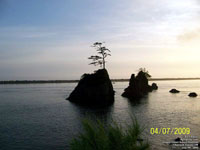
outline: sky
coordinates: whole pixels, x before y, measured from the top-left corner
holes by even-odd
[[[0,0],[0,80],[40,80],[79,79],[83,73],[91,73],[100,67],[88,65],[91,61],[86,58],[97,53],[91,45],[95,42],[105,42],[105,46],[111,50],[111,57],[107,57],[107,62],[106,66],[111,78],[129,78],[132,73],[137,73],[138,69],[142,67],[147,69],[153,78],[178,77],[200,77],[200,43],[200,0],[123,0],[61,0],[57,1],[53,0]]]

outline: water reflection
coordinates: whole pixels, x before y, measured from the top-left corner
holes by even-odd
[[[144,136],[148,137],[149,140],[152,145],[152,149],[157,150],[167,150],[170,148],[162,143],[177,138],[177,135],[151,135],[149,130],[152,128],[159,128],[163,127],[170,128],[183,127],[191,129],[191,135],[198,136],[200,141],[200,116],[200,96],[196,98],[188,98],[187,93],[193,91],[200,95],[200,81],[161,81],[156,83],[158,83],[159,87],[158,91],[152,92],[142,99],[139,103],[135,103],[125,98],[121,97],[121,94],[127,86],[128,82],[117,82],[114,84],[115,94],[115,103],[111,106],[103,109],[101,108],[95,109],[84,107],[71,103],[65,99],[77,84],[53,84],[21,85],[12,85],[0,86],[0,143],[1,149],[8,150],[12,149],[19,150],[31,150],[56,149],[63,150],[68,149],[69,143],[73,137],[77,135],[82,129],[81,120],[88,116],[93,116],[90,118],[104,120],[105,123],[109,123],[113,119],[120,123],[130,122],[131,118],[131,115],[136,116],[140,124],[145,126]],[[174,95],[168,92],[173,88],[179,89],[181,93]]]
[[[72,110],[79,114],[76,115],[80,116],[81,119],[88,118],[96,120],[97,119],[101,120],[106,123],[109,123],[110,120],[112,120],[113,109],[113,105],[103,108],[94,108],[85,106],[81,106],[74,103],[71,103],[71,107],[73,107]]]

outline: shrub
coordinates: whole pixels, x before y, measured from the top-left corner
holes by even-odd
[[[97,122],[92,121],[87,119],[85,119],[84,121],[83,119],[83,124],[84,132],[80,134],[77,138],[75,138],[71,141],[70,146],[71,150],[145,150],[149,149],[149,144],[142,139],[141,138],[141,134],[143,130],[139,125],[136,119],[132,119],[132,124],[130,125],[126,125],[125,129],[123,129],[121,125],[116,123],[117,122],[113,122],[112,125],[105,126],[101,121],[97,120]]]

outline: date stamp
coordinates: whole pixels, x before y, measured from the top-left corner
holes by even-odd
[[[165,135],[189,135],[190,133],[190,128],[151,128],[150,130],[150,134],[153,135],[162,135],[160,134]]]

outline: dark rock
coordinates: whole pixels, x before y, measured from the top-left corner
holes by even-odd
[[[84,74],[78,84],[67,99],[72,102],[82,105],[92,106],[99,107],[111,105],[114,101],[114,92],[112,84],[107,71],[106,69],[99,69],[101,70],[97,70],[95,73],[91,74]]]
[[[148,85],[148,80],[145,73],[142,71],[140,71],[136,77],[134,76],[136,75],[132,74],[129,82],[129,86],[123,91],[125,92],[121,94],[123,95],[121,96],[126,97],[132,100],[135,99],[139,99],[141,98],[149,92],[151,92],[153,90],[152,86]]]
[[[158,87],[156,83],[152,83],[152,86],[151,86],[153,90],[157,90],[158,88]]]
[[[177,137],[177,138],[173,140],[173,141],[168,144],[170,145],[174,145],[174,143],[181,143],[183,140],[179,137]]]
[[[181,92],[176,89],[172,89],[168,92],[173,93],[178,93]]]
[[[194,92],[191,93],[190,92],[188,96],[191,97],[197,97],[198,95]]]
[[[178,136],[177,138],[173,140],[176,142],[181,142],[183,140],[179,137]]]

